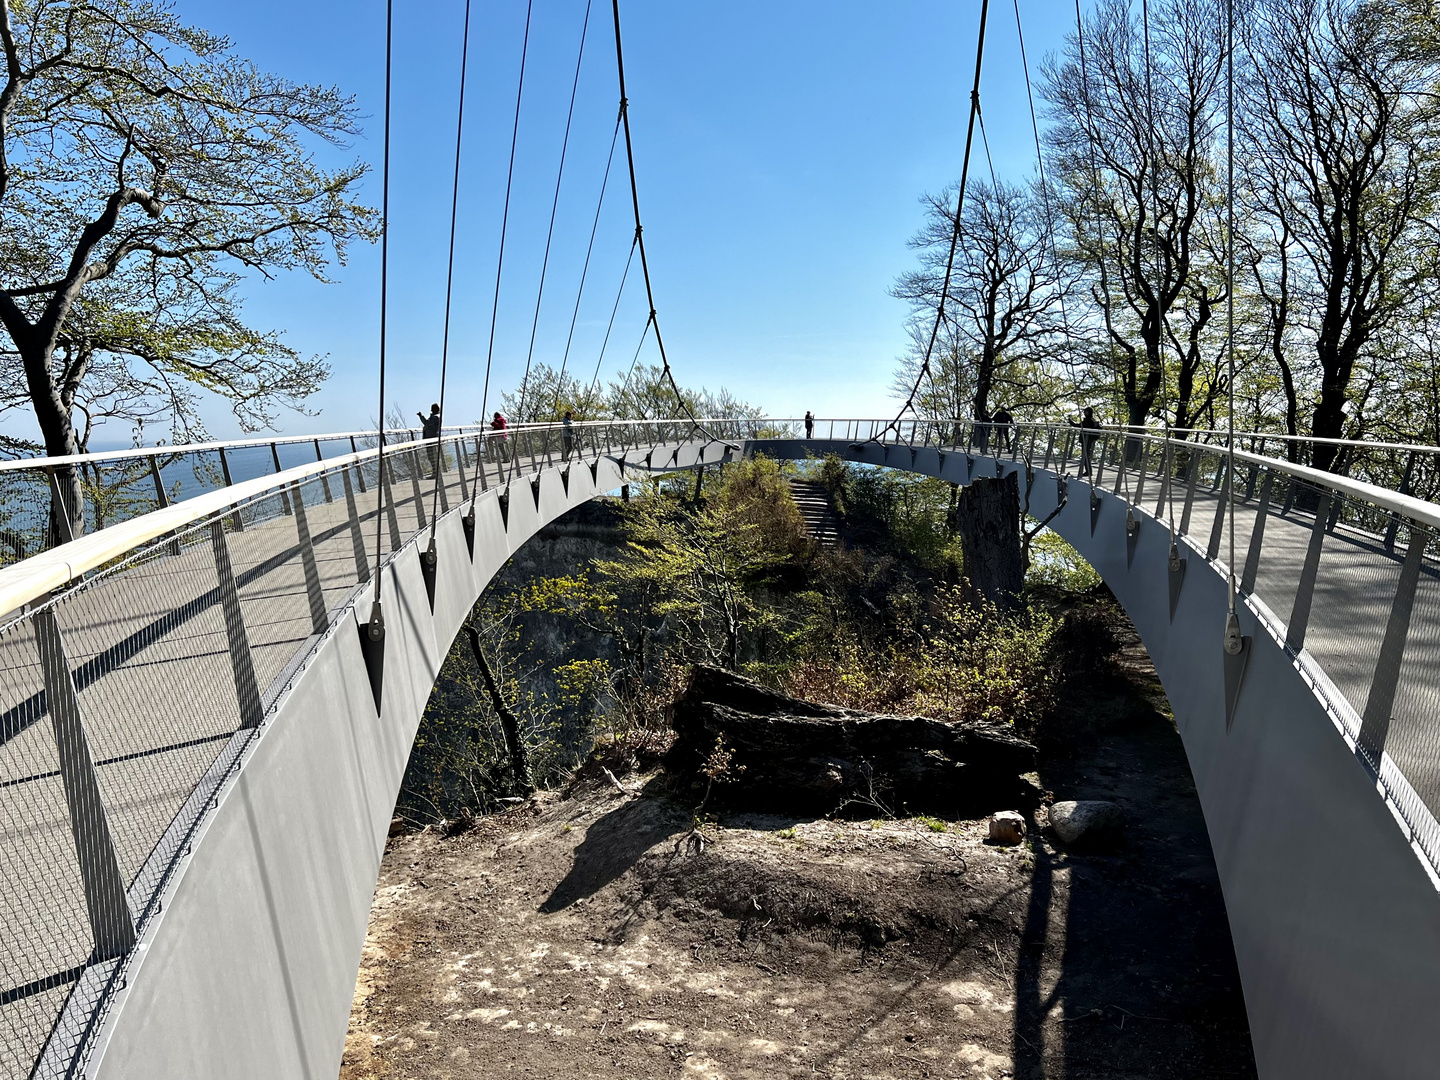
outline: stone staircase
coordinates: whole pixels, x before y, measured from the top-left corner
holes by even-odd
[[[818,543],[827,546],[834,546],[839,543],[841,522],[830,493],[822,483],[797,479],[790,479],[789,484],[792,495],[804,521],[808,535]]]

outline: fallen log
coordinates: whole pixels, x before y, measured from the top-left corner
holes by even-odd
[[[923,717],[877,714],[811,702],[783,695],[727,671],[702,665],[695,668],[685,691],[671,708],[671,725],[677,736],[666,762],[672,773],[704,790],[709,779],[700,772],[721,739],[732,756],[727,775],[712,787],[711,802],[775,812],[825,814],[847,809],[864,815],[926,813],[957,817],[979,817],[1003,809],[1031,812],[1039,805],[1039,785],[1024,775],[1036,769],[1036,750],[1003,723],[950,723]]]

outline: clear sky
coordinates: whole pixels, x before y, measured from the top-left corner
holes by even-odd
[[[893,279],[913,262],[906,243],[921,221],[918,197],[958,179],[980,8],[978,0],[805,0],[698,3],[687,0],[621,0],[640,199],[661,325],[678,379],[690,385],[725,386],[774,415],[870,416],[896,407],[888,387],[903,340],[904,306],[887,294]],[[410,415],[437,396],[463,0],[401,1],[395,5],[390,243],[390,400]],[[525,7],[524,0],[473,0],[447,422],[480,416],[500,217]],[[514,387],[524,369],[561,142],[586,0],[535,0],[491,392]],[[239,52],[291,79],[335,84],[357,96],[367,128],[351,152],[376,164],[364,196],[379,206],[384,62],[384,4],[378,0],[177,0],[183,18],[232,38]],[[375,414],[380,248],[366,245],[325,286],[296,275],[250,283],[246,313],[255,327],[283,329],[295,349],[328,355],[335,373],[316,401],[319,418],[281,415],[283,431],[334,430],[366,425]],[[534,356],[557,365],[565,342],[618,102],[609,0],[594,0]],[[1031,174],[1034,154],[1012,0],[995,0],[990,7],[982,99],[996,170],[1016,180]],[[569,364],[588,378],[593,371],[632,233],[621,149],[604,207]],[[1019,0],[1033,78],[1074,20],[1070,0]],[[619,310],[602,377],[624,373],[639,339],[646,311],[637,262]],[[208,413],[217,437],[237,433],[224,408]]]

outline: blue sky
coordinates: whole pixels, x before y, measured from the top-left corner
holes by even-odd
[[[913,262],[905,244],[922,219],[918,196],[958,179],[980,3],[921,0],[692,3],[685,0],[621,0],[639,189],[661,326],[679,379],[686,384],[727,387],[775,415],[869,416],[895,408],[888,383],[904,341],[904,306],[887,295],[891,282]],[[390,400],[409,415],[437,397],[462,0],[396,4],[391,200]],[[471,420],[480,414],[490,304],[525,4],[522,0],[473,0],[447,421]],[[586,0],[535,0],[491,393],[516,385],[525,364],[550,204]],[[291,79],[335,84],[358,97],[367,130],[351,151],[377,164],[365,197],[379,206],[385,9],[380,0],[177,0],[183,18],[232,38],[239,52]],[[334,430],[363,425],[376,413],[379,246],[358,248],[328,286],[295,275],[249,285],[246,313],[256,327],[283,329],[296,349],[329,355],[335,373],[317,401],[319,418],[281,415],[283,431]],[[559,363],[618,103],[609,3],[594,1],[535,354],[536,361]],[[981,94],[996,170],[1015,179],[1032,173],[1034,153],[1011,0],[992,3]],[[632,234],[621,152],[605,204],[571,355],[571,367],[592,373]],[[1033,76],[1073,22],[1073,6],[1053,0],[1020,0]],[[624,372],[645,322],[643,290],[637,271],[624,294],[602,377]],[[217,437],[237,431],[223,407],[209,412]]]

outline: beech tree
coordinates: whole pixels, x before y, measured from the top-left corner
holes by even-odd
[[[1272,274],[1258,276],[1277,320],[1281,312],[1302,331],[1317,385],[1310,416],[1310,434],[1322,438],[1360,437],[1360,426],[1346,421],[1347,408],[1357,417],[1366,403],[1352,383],[1383,348],[1385,333],[1407,318],[1431,268],[1423,252],[1434,243],[1433,217],[1440,188],[1440,99],[1435,95],[1438,55],[1433,31],[1408,2],[1382,5],[1354,0],[1260,0],[1249,37],[1244,121],[1253,210],[1272,222],[1282,250],[1271,257]],[[1291,362],[1277,353],[1285,380],[1290,429],[1300,408]],[[1321,469],[1336,466],[1335,446],[1316,443],[1312,463]]]
[[[1059,264],[1043,197],[1032,190],[1003,182],[978,185],[971,190],[961,220],[961,237],[948,294],[945,338],[931,364],[938,371],[930,386],[921,388],[922,406],[947,404],[956,410],[931,414],[957,418],[968,413],[977,423],[988,423],[995,403],[1021,409],[1050,404],[1055,398],[1047,361],[1061,340],[1060,311],[1069,282],[1066,267]],[[915,325],[928,327],[939,299],[947,253],[954,224],[953,193],[925,197],[927,221],[909,245],[920,253],[920,269],[902,275],[891,292],[912,305]],[[925,339],[916,340],[917,356],[903,362],[896,380],[908,390],[918,372]]]
[[[354,100],[334,88],[297,84],[259,70],[235,53],[228,40],[182,24],[163,0],[0,0],[4,71],[0,99],[0,323],[10,346],[0,354],[0,411],[29,404],[50,456],[80,452],[94,420],[109,416],[140,424],[166,415],[177,438],[201,432],[196,406],[204,392],[224,398],[247,430],[270,423],[278,406],[301,404],[328,373],[323,360],[301,358],[273,333],[251,329],[242,321],[237,290],[243,275],[303,270],[324,281],[331,261],[344,264],[348,242],[376,235],[377,215],[355,201],[355,186],[367,169],[359,160],[332,170],[316,162],[313,146],[341,147],[358,131]],[[83,530],[79,480],[72,470],[59,477],[72,532]]]

